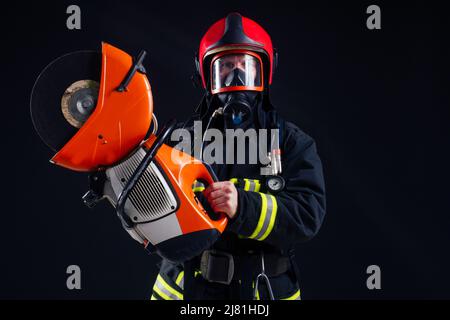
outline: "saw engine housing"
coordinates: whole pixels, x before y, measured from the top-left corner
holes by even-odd
[[[216,180],[214,175],[209,166],[194,158],[162,143],[162,139],[172,131],[170,127],[162,130],[160,137],[153,136],[131,156],[121,163],[106,170],[103,176],[103,197],[107,198],[116,209],[124,227],[135,240],[141,243],[151,252],[156,252],[161,256],[175,263],[183,262],[198,255],[213,244],[219,237],[226,225],[227,219],[225,215],[206,211],[198,199],[192,188],[194,184],[200,182],[206,186]],[[85,199],[93,197],[88,193]]]

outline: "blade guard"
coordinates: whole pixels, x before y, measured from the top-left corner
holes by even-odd
[[[145,74],[136,72],[127,86],[127,90],[121,91],[117,90],[133,65],[133,60],[131,56],[117,48],[106,43],[102,43],[102,71],[97,105],[94,111],[85,123],[69,141],[50,161],[55,164],[76,171],[88,172],[114,165],[132,152],[144,139],[149,129],[152,120],[153,102],[151,87]]]

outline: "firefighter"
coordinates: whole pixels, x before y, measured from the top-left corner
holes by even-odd
[[[211,26],[202,39],[196,56],[197,82],[203,87],[205,94],[191,120],[202,121],[204,131],[214,128],[223,131],[227,129],[276,129],[277,135],[269,135],[268,142],[270,164],[210,164],[220,181],[205,187],[200,183],[193,188],[202,203],[217,212],[224,212],[229,218],[227,229],[214,245],[199,256],[179,266],[163,260],[154,286],[151,300],[208,299],[279,299],[300,300],[299,274],[294,255],[294,245],[312,239],[319,230],[325,215],[325,189],[321,162],[317,152],[314,140],[295,125],[281,118],[270,101],[269,90],[277,60],[270,36],[259,24],[237,13],[232,13]]]

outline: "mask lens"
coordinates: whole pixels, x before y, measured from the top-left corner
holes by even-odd
[[[213,61],[211,73],[211,84],[213,93],[221,92],[225,88],[234,88],[237,90],[249,90],[262,91],[262,79],[261,64],[259,59],[252,55],[243,53],[233,53],[231,54],[223,55],[214,60]]]

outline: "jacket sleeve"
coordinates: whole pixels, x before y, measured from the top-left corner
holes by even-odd
[[[304,242],[314,237],[320,229],[325,213],[325,188],[321,161],[317,153],[316,146],[313,139],[291,124],[288,131],[286,127],[286,136],[282,158],[283,171],[282,175],[286,183],[284,190],[276,195],[248,191],[238,188],[238,206],[237,217],[233,219],[229,225],[228,230],[234,232],[243,237],[266,242],[280,248],[288,248],[298,242]]]

